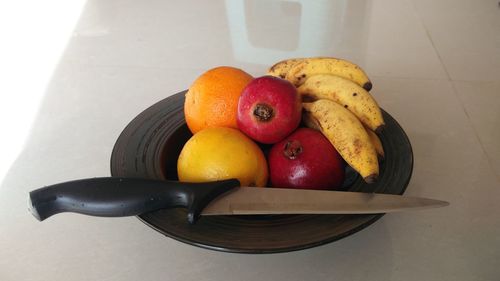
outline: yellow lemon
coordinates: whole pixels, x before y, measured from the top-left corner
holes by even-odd
[[[268,179],[268,169],[265,157],[258,145],[237,129],[222,127],[214,127],[204,129],[195,134],[187,141],[182,150],[178,159],[177,169],[179,180],[185,182],[199,182],[221,180],[235,178],[239,180],[242,186],[265,186]]]

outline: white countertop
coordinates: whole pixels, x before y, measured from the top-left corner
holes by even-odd
[[[47,88],[41,82],[38,91],[17,93],[22,100],[4,107],[34,118],[21,124],[26,129],[1,145],[6,153],[18,142],[19,150],[0,187],[0,280],[389,280],[498,280],[500,273],[500,148],[500,95],[500,19],[497,1],[362,1],[117,1],[87,1],[68,19],[50,15],[51,9],[39,9],[47,23],[52,21],[52,28],[64,27],[71,32],[51,75],[47,74]],[[281,254],[255,255],[222,253],[194,247],[165,237],[133,217],[106,219],[66,213],[38,222],[27,210],[28,191],[42,186],[75,179],[110,175],[109,162],[113,146],[122,129],[140,112],[159,100],[187,88],[194,79],[205,70],[220,65],[237,66],[256,76],[263,75],[268,66],[281,59],[301,56],[337,56],[359,63],[373,80],[372,93],[382,107],[398,120],[410,138],[414,150],[415,166],[406,194],[446,200],[452,204],[445,208],[387,215],[368,228],[339,241],[311,249]],[[51,41],[42,34],[27,33],[46,48]],[[22,120],[14,116],[3,121],[14,127]],[[22,104],[31,100],[30,93],[37,97],[27,110]],[[36,44],[24,49],[27,57]],[[30,84],[30,80],[18,85],[22,88]]]

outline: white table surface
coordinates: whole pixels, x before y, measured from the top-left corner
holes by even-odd
[[[497,1],[400,1],[392,0],[372,1],[112,1],[87,1],[76,15],[76,24],[45,88],[40,89],[39,103],[29,111],[34,117],[22,145],[0,186],[0,280],[377,280],[500,280],[500,204],[500,114],[500,19]],[[409,136],[414,149],[415,167],[406,194],[448,200],[452,205],[441,209],[387,215],[366,229],[339,241],[311,249],[282,254],[254,255],[224,253],[193,247],[163,236],[133,217],[108,219],[63,213],[38,223],[27,210],[27,195],[31,189],[73,179],[110,175],[109,164],[111,150],[122,129],[140,112],[157,101],[186,88],[204,70],[221,65],[237,66],[256,76],[263,75],[270,64],[287,57],[322,55],[343,57],[359,63],[373,80],[373,94],[382,107],[398,120]],[[19,93],[26,100],[30,99],[29,93]],[[46,16],[46,22],[59,19]]]

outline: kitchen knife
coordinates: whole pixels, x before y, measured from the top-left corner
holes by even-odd
[[[133,178],[106,177],[76,180],[57,184],[34,190],[29,193],[29,209],[36,218],[41,221],[57,213],[70,212],[103,217],[112,217],[133,216],[161,209],[180,207],[188,208],[188,223],[194,223],[202,215],[239,215],[262,214],[362,214],[385,213],[448,206],[449,202],[424,198],[385,194],[316,190],[256,187],[240,187],[239,181],[235,179],[202,183],[191,183]]]

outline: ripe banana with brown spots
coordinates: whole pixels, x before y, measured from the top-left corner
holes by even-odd
[[[336,75],[326,74],[311,75],[302,85],[297,88],[298,93],[302,96],[303,101],[312,101],[322,99],[327,99],[332,100],[340,104],[352,112],[365,125],[372,130],[376,131],[383,127],[384,123],[382,113],[375,99],[364,89],[357,84],[349,80]]]
[[[367,183],[372,183],[378,178],[379,172],[379,168],[377,154],[368,134],[365,128],[356,116],[342,106],[332,100],[321,99],[316,101],[308,103],[303,103],[304,113],[304,121],[307,126],[318,129],[324,134],[343,158],[350,166],[360,174]]]
[[[349,61],[343,59],[324,57],[316,57],[314,58],[310,58],[302,59],[296,62],[288,69],[285,79],[289,81],[296,86],[299,86],[306,81],[308,77],[318,74],[333,74],[345,78],[354,82],[362,87],[367,91],[370,91],[372,87],[372,83],[364,71],[357,65]]]
[[[381,140],[380,139],[377,134],[370,129],[365,126],[365,128],[370,138],[371,142],[374,147],[376,151],[378,156],[382,159],[386,158],[385,157],[385,155]]]
[[[267,74],[273,76],[285,79],[288,72],[293,65],[298,62],[302,60],[302,58],[291,58],[293,59],[289,59],[283,60],[275,64],[269,68]]]

